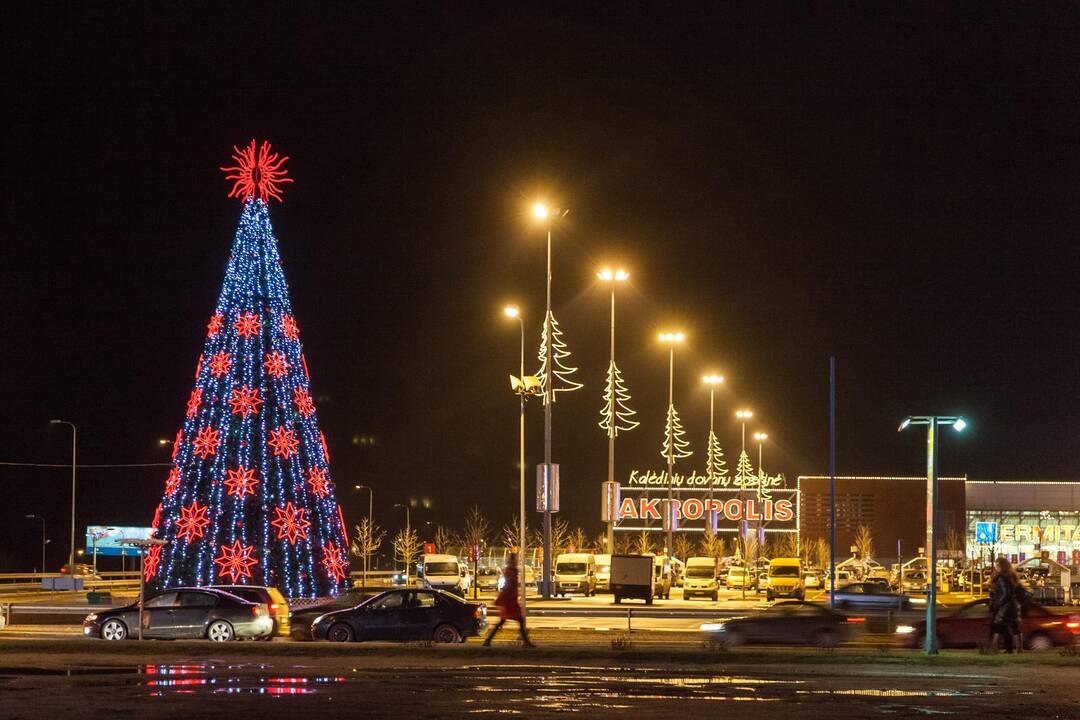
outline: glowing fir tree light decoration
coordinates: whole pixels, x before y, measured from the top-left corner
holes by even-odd
[[[706,465],[706,477],[710,480],[711,484],[718,478],[727,476],[728,470],[722,449],[718,439],[714,432],[710,429],[707,440]]]
[[[232,184],[229,195],[243,200],[243,211],[229,257],[219,300],[207,323],[204,347],[196,365],[195,379],[173,447],[172,463],[154,521],[155,535],[169,543],[149,549],[143,569],[148,583],[157,588],[230,582],[275,586],[289,597],[333,596],[347,586],[349,544],[329,468],[329,453],[319,424],[307,364],[269,216],[268,200],[281,200],[282,185],[291,182],[283,166],[287,159],[254,141],[244,148],[234,148],[234,166],[223,168]]]
[[[548,312],[541,333],[541,341],[538,356],[540,367],[536,374],[540,381],[545,405],[550,395],[551,402],[555,402],[557,393],[564,392],[570,392],[580,389],[583,385],[570,379],[570,376],[577,372],[577,368],[568,366],[564,361],[572,355],[562,337],[562,331],[552,312]],[[546,384],[549,358],[547,356],[547,330],[550,325],[551,331],[551,352],[553,356],[553,361],[551,369],[553,387],[549,393]]]
[[[680,459],[689,457],[693,454],[689,449],[689,442],[686,437],[686,433],[674,404],[670,404],[668,408],[665,427],[665,434],[661,452],[662,458]]]
[[[632,419],[637,412],[629,408],[630,395],[621,374],[614,360],[611,360],[607,373],[607,378],[603,397],[604,405],[600,411],[601,419],[599,426],[606,431],[608,438],[617,437],[620,431],[629,431],[639,426],[639,422]]]
[[[739,487],[744,488],[753,486],[757,479],[757,475],[752,466],[751,462],[747,454],[744,449],[741,453],[737,464],[735,477]]]

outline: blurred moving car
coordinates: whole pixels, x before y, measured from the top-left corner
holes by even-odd
[[[611,558],[611,554],[595,554],[596,572],[596,591],[601,591],[606,592],[610,591]]]
[[[1021,607],[1020,627],[1023,647],[1033,650],[1042,650],[1054,647],[1074,645],[1080,632],[1080,615],[1059,615],[1034,602],[1029,602]],[[980,599],[964,604],[953,613],[937,618],[936,623],[937,645],[942,648],[954,648],[975,647],[990,642],[990,616],[988,599]],[[896,636],[899,643],[905,647],[916,648],[925,645],[926,625],[924,620],[910,625],[899,625],[896,630]]]
[[[766,582],[767,600],[771,602],[777,597],[792,597],[802,601],[805,596],[805,587],[803,583],[803,573],[800,558],[776,558],[770,561]]]
[[[66,562],[60,569],[60,573],[64,575],[71,575],[75,577],[81,577],[95,579],[100,579],[99,575],[95,574],[93,565],[84,563],[75,563],[74,566],[70,566]]]
[[[809,644],[821,647],[833,647],[852,638],[857,624],[850,622],[844,616],[821,605],[799,601],[781,601],[759,614],[734,618],[723,622],[701,624],[700,629],[708,642],[727,647],[732,647],[750,643],[773,644]]]
[[[227,592],[249,601],[266,605],[273,624],[273,632],[269,635],[260,639],[269,640],[274,636],[288,637],[290,633],[290,610],[288,602],[280,591],[275,588],[260,586],[230,585],[215,585],[209,587]]]
[[[311,635],[311,626],[315,619],[331,611],[355,607],[365,601],[384,591],[383,589],[352,588],[332,599],[302,608],[294,608],[290,610],[290,638],[296,640],[309,641],[313,639]]]
[[[696,596],[708,597],[714,601],[718,600],[719,582],[717,578],[716,558],[708,557],[689,557],[686,562],[683,595],[684,599],[690,599]]]
[[[838,587],[835,593],[835,599],[836,607],[843,610],[852,609],[908,610],[912,609],[911,599],[905,595],[894,593],[888,585],[877,582],[866,581],[853,583]]]
[[[175,588],[152,595],[144,601],[143,637],[155,639],[207,639],[218,642],[240,639],[260,639],[273,633],[273,624],[266,605],[252,602],[223,591],[209,588]],[[123,640],[138,635],[139,606],[137,602],[124,607],[92,613],[85,618],[83,625],[83,636],[112,640]]]
[[[483,604],[466,602],[454,595],[442,591],[422,590],[392,590],[381,593],[352,608],[330,611],[316,618],[311,627],[312,639],[338,642],[369,641],[404,642],[426,640],[442,643],[464,642],[467,637],[479,635],[486,626],[486,608]]]

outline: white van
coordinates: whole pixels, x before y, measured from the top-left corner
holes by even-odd
[[[594,556],[596,565],[596,591],[610,592],[611,562],[611,554],[598,554]]]
[[[685,600],[698,595],[708,597],[714,601],[718,600],[719,583],[717,577],[717,568],[716,559],[709,557],[691,557],[686,560],[683,594]]]
[[[571,592],[583,594],[587,596],[595,595],[597,582],[595,556],[591,553],[565,553],[557,556],[554,571],[554,578],[555,594],[564,595]]]
[[[471,579],[467,567],[455,555],[439,554],[423,554],[417,569],[418,576],[417,584],[422,587],[447,591],[464,597],[471,584]]]

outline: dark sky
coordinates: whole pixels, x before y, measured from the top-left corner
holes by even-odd
[[[765,467],[793,476],[827,469],[827,356],[839,362],[839,470],[844,473],[919,473],[923,436],[894,432],[907,413],[963,413],[972,427],[943,446],[943,471],[981,478],[1075,477],[1080,384],[1076,232],[1080,210],[1080,11],[1071,3],[830,4],[695,15],[678,6],[619,12],[516,7],[471,17],[457,7],[321,6],[290,17],[235,4],[213,10],[162,3],[112,14],[77,3],[54,3],[36,16],[7,12],[3,26],[2,228],[3,385],[0,461],[67,462],[68,434],[47,421],[58,416],[79,424],[81,460],[87,463],[165,462],[184,407],[241,208],[221,175],[232,145],[265,138],[287,155],[294,183],[272,212],[347,521],[356,522],[367,499],[350,489],[356,481],[374,485],[377,521],[396,528],[395,502],[427,497],[433,506],[413,518],[458,524],[465,507],[476,502],[501,526],[516,506],[516,403],[506,379],[517,367],[518,329],[499,314],[507,300],[525,308],[532,367],[543,309],[543,237],[525,212],[539,195],[573,209],[555,235],[555,308],[586,389],[561,399],[555,410],[555,460],[561,463],[566,518],[599,532],[598,493],[606,471],[606,438],[596,426],[607,356],[607,296],[592,278],[607,260],[627,266],[634,280],[619,299],[619,358],[643,424],[618,446],[619,473],[660,465],[667,359],[655,331],[678,325],[690,335],[676,362],[676,400],[696,452],[687,467],[702,467],[708,407],[701,372],[716,369],[730,379],[718,402],[718,430],[732,465],[738,450],[737,405],[752,406],[769,434]],[[58,566],[67,543],[65,470],[0,468],[0,567],[32,566],[37,528],[24,514],[45,513]],[[166,470],[83,470],[79,523],[149,524]],[[529,409],[529,466],[540,458],[540,405]]]

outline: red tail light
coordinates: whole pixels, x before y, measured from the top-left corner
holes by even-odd
[[[845,620],[850,623],[864,623],[867,619],[864,617],[849,617]]]
[[[259,617],[258,616],[262,615],[262,605],[254,605],[252,608],[253,616]]]
[[[486,616],[486,608],[483,604],[476,606],[475,613],[474,611],[474,616],[478,618],[482,618]]]

